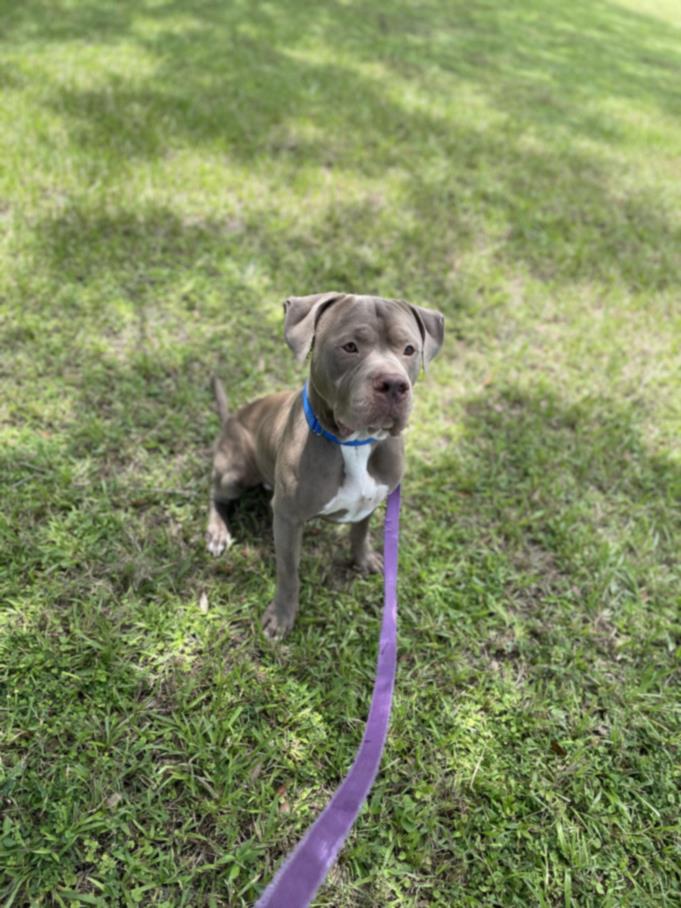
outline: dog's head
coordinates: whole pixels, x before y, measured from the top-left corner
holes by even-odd
[[[338,437],[345,439],[369,435],[380,438],[399,434],[406,425],[412,405],[412,389],[421,367],[425,368],[441,347],[444,335],[444,318],[441,313],[398,300],[333,292],[303,297],[291,297],[285,301],[285,339],[300,362],[312,351],[310,382],[315,396],[323,405],[319,417]]]

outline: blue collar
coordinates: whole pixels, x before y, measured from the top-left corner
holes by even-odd
[[[309,427],[314,434],[322,437],[329,441],[338,445],[354,447],[377,443],[379,440],[373,437],[361,440],[355,440],[343,441],[333,434],[327,431],[322,427],[313,410],[308,395],[308,389],[307,382],[305,382],[302,393],[303,408]]]

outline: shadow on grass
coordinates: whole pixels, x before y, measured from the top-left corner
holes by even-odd
[[[237,500],[229,503],[217,502],[217,509],[226,521],[234,538],[236,546],[246,545],[264,547],[272,559],[271,566],[274,570],[274,552],[272,534],[272,526],[271,493],[260,487],[245,491]]]
[[[527,2],[508,11],[486,4],[464,9],[433,2],[422,9],[399,4],[384,12],[362,4],[327,4],[311,13],[305,4],[263,7],[205,2],[191,7],[173,2],[153,6],[145,20],[137,5],[72,5],[46,22],[39,5],[27,4],[6,30],[19,39],[26,28],[33,41],[62,41],[85,37],[129,41],[151,54],[156,64],[152,75],[105,75],[99,87],[54,86],[52,105],[69,123],[74,145],[127,167],[137,158],[161,158],[179,147],[204,148],[256,168],[266,194],[269,179],[286,179],[280,171],[268,177],[267,162],[278,163],[292,178],[301,167],[379,178],[390,168],[400,171],[405,191],[395,210],[382,216],[368,206],[364,222],[336,203],[287,234],[291,248],[314,235],[317,245],[339,240],[328,220],[332,210],[356,243],[388,228],[402,261],[401,284],[414,269],[424,272],[428,294],[452,294],[442,275],[451,269],[452,254],[471,247],[488,226],[501,235],[496,256],[507,265],[524,262],[537,277],[559,281],[620,280],[633,289],[663,289],[681,277],[676,251],[681,243],[680,227],[650,191],[632,188],[603,153],[573,146],[578,134],[616,149],[623,140],[618,127],[597,105],[615,98],[631,99],[678,116],[681,94],[675,75],[681,65],[681,54],[670,42],[677,33],[672,27],[609,4],[576,3],[565,8],[544,2]],[[452,98],[472,85],[505,118],[488,127],[473,126],[450,111]],[[262,219],[255,228],[257,252],[264,254],[266,269],[274,274],[279,263],[268,251],[270,241],[277,245],[276,229]],[[94,228],[108,231],[118,248],[127,244],[120,234],[131,226],[104,220]],[[423,93],[429,105],[409,106],[403,93],[408,85]],[[38,231],[41,242],[65,228],[58,218]],[[83,232],[79,242],[89,246],[91,237]],[[210,224],[203,239],[211,243]],[[379,65],[380,76],[366,69]]]
[[[83,39],[100,43],[132,39],[161,54],[160,81],[211,107],[216,114],[228,114],[238,93],[229,90],[249,85],[243,74],[258,75],[259,84],[250,99],[247,86],[243,97],[252,101],[278,97],[281,80],[279,48],[303,45],[309,36],[321,36],[330,48],[368,62],[379,61],[410,76],[427,74],[434,67],[466,77],[485,88],[505,110],[521,105],[528,117],[598,132],[603,128],[599,118],[591,118],[582,106],[591,98],[621,97],[654,103],[676,116],[681,110],[681,90],[676,76],[681,65],[681,52],[671,43],[681,30],[659,20],[606,1],[597,5],[585,0],[559,7],[548,0],[528,0],[507,10],[490,1],[473,5],[432,0],[418,5],[395,3],[388,10],[368,2],[328,3],[311,13],[308,5],[294,0],[266,8],[239,1],[227,5],[211,0],[202,0],[189,7],[180,0],[159,3],[113,2],[47,3],[41,0],[19,4],[3,2],[4,40],[15,45],[25,42],[65,42]],[[213,116],[213,130],[221,130],[227,117]],[[195,65],[192,72],[186,66],[188,59]],[[211,86],[210,81],[218,74],[220,81]]]
[[[141,414],[136,402],[141,391],[155,395],[158,412],[148,415],[149,424],[162,425],[181,381],[183,397],[205,387],[216,368],[233,390],[246,382],[252,394],[260,375],[264,381],[280,382],[278,361],[283,359],[282,324],[268,318],[284,300],[254,289],[252,270],[258,267],[262,237],[247,222],[206,218],[192,223],[166,207],[148,206],[140,213],[126,211],[104,212],[73,206],[35,225],[18,277],[23,293],[17,295],[15,312],[0,327],[1,342],[11,348],[31,350],[32,364],[58,372],[66,397],[80,397],[78,410],[84,422],[99,415],[106,417],[113,410]]]
[[[663,624],[673,612],[678,580],[678,544],[681,537],[681,471],[677,463],[651,451],[640,427],[641,413],[616,401],[592,398],[569,406],[548,388],[503,386],[466,403],[461,440],[428,464],[416,462],[405,486],[419,507],[418,529],[424,519],[436,526],[427,548],[435,563],[448,566],[452,599],[464,616],[475,588],[465,584],[485,567],[485,557],[499,558],[498,571],[485,576],[486,598],[541,628],[580,614],[585,622],[600,614],[616,622],[620,608],[640,609],[650,623],[651,635],[659,617]],[[641,641],[629,640],[636,661],[644,660],[644,647],[635,655]],[[571,603],[569,615],[553,608],[559,599]],[[664,656],[668,640],[665,635],[657,641]]]

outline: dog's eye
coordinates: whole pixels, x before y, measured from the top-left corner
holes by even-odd
[[[404,355],[409,357],[413,355],[416,351],[414,346],[410,344],[408,344],[404,349]]]
[[[351,341],[343,345],[342,349],[348,353],[358,353],[358,348],[356,343]]]

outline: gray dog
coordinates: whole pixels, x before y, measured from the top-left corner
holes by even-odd
[[[281,637],[293,626],[299,603],[299,561],[304,522],[318,516],[349,524],[352,561],[361,572],[381,571],[382,557],[372,550],[368,533],[370,515],[399,482],[404,470],[403,432],[412,406],[412,389],[420,369],[436,355],[444,339],[444,319],[441,313],[396,300],[332,292],[304,297],[290,297],[285,303],[285,339],[300,363],[312,351],[310,373],[304,390],[288,391],[262,397],[230,415],[223,386],[215,379],[214,388],[223,429],[215,447],[207,537],[208,550],[217,557],[232,542],[229,530],[215,503],[236,499],[245,489],[262,484],[273,490],[273,522],[276,557],[276,594],[263,617],[264,631],[271,638]]]

